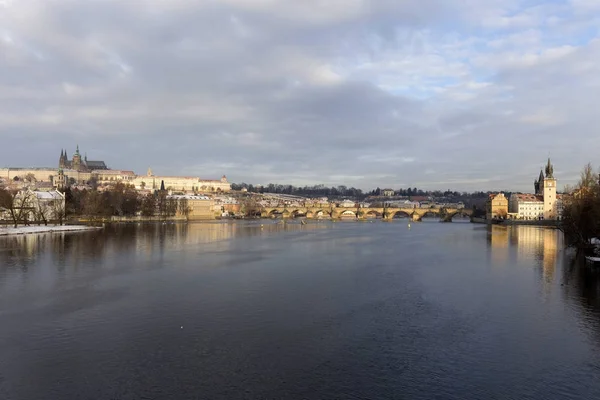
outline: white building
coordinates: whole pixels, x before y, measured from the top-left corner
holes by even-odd
[[[545,171],[541,171],[538,179],[534,182],[535,194],[512,194],[509,203],[509,212],[514,218],[528,220],[544,219],[549,220],[561,219],[562,213],[562,197],[556,193],[556,187],[557,181],[553,175],[553,167],[549,158]]]
[[[196,192],[204,193],[209,192],[229,192],[231,189],[231,185],[227,180],[225,175],[219,180],[207,180],[196,177],[180,176],[157,176],[152,173],[150,168],[146,176],[136,176],[128,182],[133,184],[137,190],[149,189],[158,190],[164,185],[165,189],[175,192],[191,193]]]
[[[16,194],[13,204],[15,213],[19,215],[19,223],[27,222],[31,223],[36,221],[47,222],[61,220],[64,218],[65,206],[65,195],[58,191],[35,191],[28,189],[24,189]],[[1,218],[9,221],[12,217],[10,211],[5,209],[0,214]]]
[[[509,201],[509,213],[513,215],[518,219],[527,220],[536,220],[543,219],[544,215],[544,205],[543,196],[531,194],[512,194]]]
[[[355,208],[356,206],[356,202],[351,200],[346,199],[339,203],[339,207],[348,208]]]

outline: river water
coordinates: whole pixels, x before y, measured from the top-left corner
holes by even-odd
[[[409,230],[405,222],[321,222],[277,224],[264,221],[195,224],[125,225],[107,228],[101,232],[32,235],[0,238],[0,399],[498,399],[600,399],[600,278],[593,270],[573,264],[557,230],[528,227],[490,227],[465,223],[413,223]]]

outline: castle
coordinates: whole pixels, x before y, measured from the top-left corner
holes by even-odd
[[[73,156],[71,161],[69,161],[66,150],[61,150],[61,154],[59,160],[59,169],[69,169],[74,170],[80,172],[90,172],[96,170],[109,170],[104,161],[88,161],[86,155],[82,158],[79,151],[79,147],[77,144],[77,149]]]
[[[82,157],[78,146],[70,161],[65,150],[61,150],[58,167],[40,168],[0,168],[0,181],[15,183],[16,182],[25,182],[29,185],[35,183],[36,187],[46,186],[58,188],[74,185],[86,185],[94,181],[101,187],[106,187],[120,182],[134,186],[138,190],[156,190],[162,186],[167,190],[177,193],[206,193],[227,192],[231,190],[231,185],[224,174],[220,180],[204,179],[192,176],[170,176],[154,175],[150,169],[146,175],[138,175],[128,170],[112,170],[108,168],[104,161],[89,161],[86,155]]]

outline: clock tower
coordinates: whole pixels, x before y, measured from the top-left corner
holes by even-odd
[[[549,158],[547,165],[545,169],[545,176],[543,180],[542,187],[543,200],[544,204],[543,207],[543,211],[544,219],[548,219],[553,220],[557,218],[557,211],[556,180],[553,175],[553,167]]]

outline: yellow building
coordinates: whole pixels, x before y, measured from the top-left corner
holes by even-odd
[[[195,195],[173,195],[166,197],[169,199],[176,200],[178,204],[177,211],[177,216],[185,217],[189,220],[204,220],[215,219],[214,202],[211,198],[205,196]]]
[[[506,218],[508,214],[508,200],[502,192],[497,194],[490,194],[486,204],[486,217],[489,221],[495,218]]]

